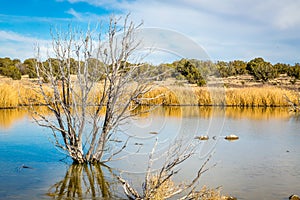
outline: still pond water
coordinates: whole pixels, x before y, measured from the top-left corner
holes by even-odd
[[[217,165],[205,173],[201,179],[199,185],[205,185],[214,188],[222,185],[222,193],[237,197],[239,199],[287,199],[292,194],[300,194],[300,118],[290,113],[285,109],[267,109],[259,108],[255,109],[186,107],[159,107],[151,113],[134,120],[120,127],[120,136],[117,140],[123,140],[128,136],[134,136],[124,154],[130,155],[119,161],[114,161],[109,164],[113,171],[119,169],[123,171],[122,176],[127,178],[135,185],[140,187],[147,167],[149,153],[152,149],[154,141],[158,138],[158,144],[156,149],[157,155],[166,153],[173,142],[179,142],[176,138],[194,144],[198,142],[197,156],[183,165],[179,176],[175,177],[175,181],[180,181],[190,179],[194,176],[195,170],[201,166],[209,154],[213,155],[207,166]],[[69,187],[74,187],[71,183],[83,177],[82,184],[92,180],[94,172],[106,180],[106,185],[114,195],[122,197],[123,193],[118,185],[110,175],[110,171],[105,168],[90,167],[79,169],[70,166],[70,161],[63,154],[53,147],[49,131],[37,126],[24,110],[0,110],[0,199],[64,199]],[[91,191],[91,187],[86,184],[85,188],[78,190],[76,195],[85,199],[89,199],[93,196],[100,200],[105,192],[102,187],[101,191]],[[232,142],[224,140],[225,135],[234,134],[239,136],[239,140]],[[193,138],[200,135],[209,135],[209,141],[197,141]],[[153,169],[159,166],[159,161],[157,165],[153,164]],[[75,175],[79,170],[82,175]],[[154,131],[159,134],[149,134]],[[31,168],[23,168],[24,165]]]

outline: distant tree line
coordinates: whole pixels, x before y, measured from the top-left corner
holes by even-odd
[[[4,58],[0,58],[0,75],[6,76],[11,78],[14,80],[20,80],[22,75],[29,75],[30,78],[32,78],[36,77],[35,68],[36,59],[27,59],[23,62],[22,62],[18,59],[13,59],[13,60],[7,57]]]
[[[294,80],[300,80],[300,64],[291,65],[282,63],[272,64],[259,57],[253,59],[248,62],[237,60],[227,62],[223,61],[211,62],[213,61],[203,61],[192,59],[183,59],[167,64],[161,64],[158,66],[153,66],[153,73],[161,74],[157,78],[157,80],[163,80],[169,77],[175,78],[178,80],[187,80],[188,83],[195,84],[202,86],[206,84],[206,78],[212,75],[225,78],[230,76],[247,75],[252,75],[255,80],[259,81],[266,82],[275,78],[282,74],[286,74]],[[31,58],[27,59],[22,62],[18,59],[11,59],[6,57],[4,58],[0,58],[0,75],[10,77],[15,80],[21,79],[22,75],[27,75],[31,78],[36,78],[36,72],[35,68],[36,64],[41,64],[47,66],[50,62],[54,70],[59,66],[61,61],[57,59],[51,58],[40,63],[37,63],[37,59]],[[72,65],[74,70],[76,65],[80,65],[81,63],[71,58],[71,72],[75,74],[76,72],[72,70]],[[101,69],[101,62],[94,59],[90,59],[90,62],[100,69]],[[124,66],[130,67],[130,64],[124,62]],[[149,69],[149,64],[145,64],[145,69]],[[98,77],[100,81],[104,77]]]
[[[178,79],[186,79],[189,83],[194,84],[201,86],[205,85],[208,76],[213,76],[225,78],[230,76],[249,75],[253,76],[254,79],[258,81],[267,82],[278,77],[282,74],[285,74],[293,78],[294,81],[300,79],[300,64],[291,65],[282,63],[272,64],[259,57],[260,58],[255,58],[247,62],[239,60],[236,60],[228,62],[222,61],[217,61],[215,64],[211,61],[202,61],[191,59],[190,60],[184,59],[168,64],[168,66],[173,68],[177,74],[172,76]]]

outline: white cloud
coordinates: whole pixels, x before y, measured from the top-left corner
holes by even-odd
[[[244,28],[248,26],[252,28],[259,27],[267,27],[277,29],[282,29],[297,28],[300,24],[300,12],[297,11],[300,9],[300,1],[290,0],[281,1],[273,0],[267,0],[263,1],[259,0],[229,0],[225,1],[217,0],[166,0],[162,1],[158,0],[135,0],[131,1],[121,0],[104,1],[94,0],[68,0],[70,3],[85,2],[91,5],[109,8],[115,12],[119,11],[124,13],[131,12],[134,17],[139,20],[143,19],[149,26],[163,26],[176,29],[189,25],[188,30],[198,28],[215,26],[216,27],[227,25],[227,24],[235,26],[228,28],[233,29]]]
[[[151,1],[141,0],[124,3],[123,8],[132,13],[132,16],[138,23],[142,18],[145,22],[145,27],[152,26],[172,29],[179,31],[195,40],[206,49],[209,55],[215,60],[225,60],[240,59],[249,60],[257,56],[261,56],[273,62],[281,62],[289,60],[294,63],[297,60],[300,53],[300,44],[290,43],[283,42],[291,38],[294,40],[300,39],[299,35],[300,27],[300,12],[295,12],[300,9],[300,1],[288,0],[284,1],[270,0],[261,1],[259,0],[229,0],[225,1],[209,0],[181,0]],[[276,53],[281,51],[281,54]]]
[[[18,34],[14,32],[1,31],[0,29],[0,41],[7,41],[24,42],[24,43],[36,41],[38,40],[37,38],[33,38]]]
[[[36,45],[39,45],[41,49],[41,54],[44,58],[46,54],[47,56],[47,46],[49,46],[50,42],[50,41],[38,39],[38,38],[26,36],[13,32],[1,31],[0,29],[0,57],[6,57],[17,58],[23,60],[29,58],[35,57],[35,51],[34,49]]]
[[[80,12],[75,10],[75,9],[72,8],[65,12],[67,13],[71,15],[72,15],[75,20],[75,21],[80,22],[88,23],[91,22],[98,22],[105,17],[107,16],[100,15],[94,14],[96,13],[84,12]]]
[[[299,13],[300,5],[300,1],[294,1],[293,3],[289,3],[282,5],[282,7],[277,16],[274,24],[281,28],[284,29],[292,28],[300,26],[300,11]]]
[[[72,8],[68,10],[67,13],[71,15],[80,21],[82,21],[82,15],[78,12],[77,12]]]

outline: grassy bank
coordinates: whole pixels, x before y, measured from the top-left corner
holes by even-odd
[[[155,105],[188,105],[211,106],[221,105],[247,107],[279,107],[288,106],[288,103],[284,97],[286,95],[291,100],[296,103],[297,101],[297,93],[291,90],[283,89],[274,86],[258,87],[236,88],[229,88],[225,89],[185,86],[169,86],[167,87],[159,87],[145,94],[144,98],[149,100],[142,101],[142,104]],[[32,82],[6,80],[0,82],[0,108],[15,108],[23,105],[36,104],[41,104],[43,100],[42,96],[36,92],[37,86]],[[93,96],[94,100],[98,97]],[[101,90],[99,86],[99,91]]]
[[[21,106],[35,104],[39,104],[43,102],[43,100],[42,95],[38,94],[36,88],[37,87],[32,84],[24,84],[19,81],[12,81],[10,82],[0,83],[0,108],[15,108]]]
[[[148,93],[145,97],[153,97],[159,94],[164,94],[159,98],[157,98],[150,101],[149,104],[177,105],[188,105],[211,106],[217,106],[224,105],[229,106],[252,107],[283,107],[288,106],[288,103],[284,97],[285,95],[294,102],[297,102],[297,93],[294,91],[269,86],[267,87],[258,87],[238,88],[234,88],[224,89],[214,88],[188,87],[177,87],[159,88],[155,90]],[[144,102],[145,104],[148,102]]]

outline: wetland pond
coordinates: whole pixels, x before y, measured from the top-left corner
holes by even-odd
[[[81,187],[85,182],[93,183],[97,181],[101,185],[100,189],[87,184],[82,188],[76,190],[77,199],[102,199],[102,196],[108,195],[124,197],[123,191],[110,174],[111,171],[122,169],[122,175],[135,185],[140,187],[148,164],[149,153],[153,147],[154,141],[158,140],[156,151],[158,155],[166,152],[172,142],[178,142],[175,138],[181,138],[186,142],[200,142],[196,157],[189,160],[181,166],[182,169],[174,181],[180,181],[190,179],[194,176],[197,169],[201,166],[208,156],[212,154],[208,167],[215,166],[211,168],[201,177],[199,185],[205,185],[211,188],[222,187],[221,193],[230,195],[242,199],[287,199],[292,194],[300,194],[300,118],[293,114],[289,113],[287,108],[229,108],[195,107],[184,106],[186,107],[159,107],[144,115],[123,125],[118,129],[120,136],[116,142],[125,140],[127,136],[132,136],[124,152],[125,158],[108,163],[112,170],[104,167],[88,166],[77,168],[71,165],[71,161],[54,147],[49,130],[40,127],[35,124],[25,110],[0,110],[0,199],[64,199],[69,187]],[[239,136],[238,140],[231,142],[224,139],[225,135],[235,134]],[[204,141],[195,141],[195,136],[208,135],[210,140]],[[104,182],[94,178],[100,175]],[[160,165],[158,161],[158,164],[153,166],[153,170]],[[83,179],[80,183],[79,179]]]

